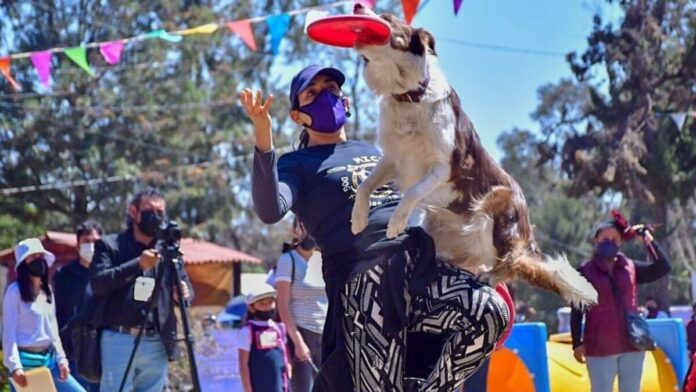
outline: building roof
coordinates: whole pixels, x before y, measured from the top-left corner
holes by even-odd
[[[222,263],[237,263],[260,264],[260,259],[237,250],[206,241],[189,238],[182,238],[180,242],[180,246],[185,264]],[[56,261],[60,263],[64,262],[77,258],[77,239],[75,234],[62,232],[48,231],[43,235],[39,236],[45,248],[56,255]],[[0,251],[0,264],[5,264],[9,265],[14,264],[14,248],[11,248]]]

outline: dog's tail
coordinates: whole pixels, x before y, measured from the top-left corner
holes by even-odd
[[[574,306],[581,308],[597,303],[598,294],[594,287],[576,270],[571,266],[564,254],[553,257],[547,256],[541,261],[539,257],[525,253],[506,256],[510,259],[497,264],[496,268],[492,271],[494,275],[502,276],[504,280],[511,280],[515,278],[521,278],[537,287],[557,293]]]

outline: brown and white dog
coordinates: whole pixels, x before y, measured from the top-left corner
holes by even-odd
[[[389,13],[381,16],[392,28],[390,43],[383,45],[355,45],[366,61],[364,76],[368,85],[381,98],[378,142],[385,156],[358,189],[352,216],[352,231],[357,234],[366,227],[369,209],[369,194],[383,184],[394,180],[403,192],[403,197],[389,222],[387,236],[394,237],[404,231],[414,210],[425,209],[423,227],[434,239],[438,256],[453,265],[487,277],[493,283],[521,278],[539,287],[558,293],[567,301],[582,306],[596,302],[597,292],[568,262],[564,256],[544,257],[537,248],[525,198],[518,184],[484,150],[472,123],[461,108],[459,99],[438,65],[433,35],[422,29],[415,29]],[[354,12],[361,14],[372,13],[358,4]]]

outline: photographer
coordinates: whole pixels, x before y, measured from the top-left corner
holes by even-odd
[[[593,239],[595,251],[592,259],[581,266],[580,271],[595,288],[598,293],[598,303],[585,311],[573,308],[571,314],[571,332],[575,359],[582,364],[586,362],[591,384],[592,392],[611,392],[617,374],[621,392],[639,392],[640,388],[645,352],[635,347],[631,342],[627,326],[629,314],[637,314],[636,285],[652,282],[668,274],[671,269],[669,259],[652,237],[651,232],[643,225],[632,226],[630,230],[637,232],[641,241],[649,248],[654,259],[652,263],[634,261],[619,252],[625,233],[620,224],[615,220],[601,223],[595,231]],[[581,327],[583,315],[586,319],[584,333]]]
[[[175,295],[176,289],[169,269],[160,262],[159,250],[155,249],[158,230],[165,215],[165,202],[162,195],[154,189],[148,189],[137,194],[128,208],[128,229],[120,234],[106,236],[96,243],[95,253],[90,272],[90,283],[102,314],[99,324],[102,328],[101,345],[102,372],[101,387],[102,392],[117,391],[125,372],[139,328],[147,311],[147,302],[153,291],[158,269],[164,268],[158,294],[145,325],[144,331],[123,391],[148,392],[161,392],[167,380],[167,360],[176,360],[179,356],[177,337],[177,321],[174,311],[174,301],[178,300]],[[182,270],[184,279],[181,283],[184,300],[191,300],[192,293],[186,272]]]

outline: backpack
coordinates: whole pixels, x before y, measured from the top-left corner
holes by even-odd
[[[265,282],[275,288],[276,288],[276,278],[277,262],[269,271],[266,278]],[[292,250],[286,253],[290,256],[292,265],[291,270],[291,286],[294,282],[295,278],[295,259],[293,255],[293,251]]]

